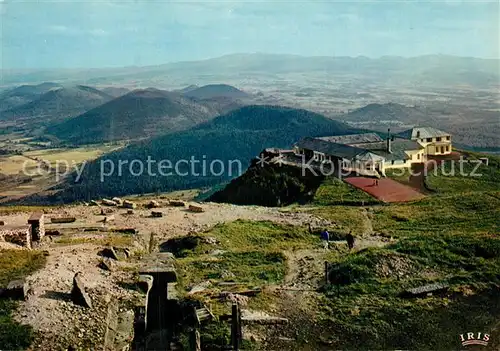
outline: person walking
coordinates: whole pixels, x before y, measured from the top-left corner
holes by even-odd
[[[351,250],[353,249],[355,240],[353,234],[352,236],[352,231],[351,231],[347,234],[346,239],[348,246],[349,250]]]
[[[323,246],[325,250],[328,250],[329,248],[329,233],[326,229],[321,233],[321,237],[323,241]]]

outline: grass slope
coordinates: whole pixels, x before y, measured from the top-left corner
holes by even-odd
[[[374,231],[398,239],[384,248],[372,248],[346,255],[341,254],[333,258],[330,277],[334,283],[325,291],[321,304],[321,324],[325,330],[319,337],[341,349],[385,349],[448,350],[460,348],[459,335],[468,330],[481,330],[492,335],[492,340],[497,340],[499,336],[500,294],[500,238],[496,235],[500,226],[500,197],[497,180],[500,174],[496,161],[490,159],[490,166],[481,166],[482,177],[448,176],[442,173],[429,176],[428,181],[436,192],[419,202],[385,205],[372,207],[370,218]],[[316,214],[341,223],[356,231],[365,220],[362,209],[333,206],[315,210]],[[437,294],[417,299],[402,298],[399,294],[406,289],[437,282],[449,285],[449,291],[443,295]],[[499,346],[497,341],[491,341],[489,348],[495,349]]]
[[[43,266],[45,262],[45,258],[41,252],[24,250],[0,250],[0,287],[6,286],[10,281],[23,278]],[[17,305],[15,301],[4,299],[0,299],[0,348],[7,350],[19,350],[28,348],[34,336],[32,328],[26,325],[22,325],[14,321],[11,314]]]

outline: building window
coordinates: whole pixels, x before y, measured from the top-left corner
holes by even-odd
[[[449,150],[449,146],[446,146],[446,152],[447,152],[451,151]]]
[[[448,141],[452,140],[451,139],[451,136],[447,136],[446,139]]]
[[[437,137],[436,140],[437,141],[441,141],[442,138],[441,137]]]
[[[391,164],[394,165],[395,161],[393,160],[391,160]]]
[[[432,138],[427,138],[426,141],[428,142],[432,142]]]
[[[421,139],[421,142],[424,142],[424,139]]]
[[[420,136],[420,131],[417,131],[416,137],[419,138]]]
[[[413,160],[413,156],[412,153],[409,157],[410,160]]]
[[[417,159],[420,160],[420,154],[417,154]]]
[[[441,146],[441,153],[444,153],[445,151],[444,146]]]

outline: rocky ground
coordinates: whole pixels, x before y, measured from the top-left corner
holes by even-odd
[[[138,234],[133,235],[131,252],[139,251],[144,255],[144,241],[151,233],[155,233],[155,243],[158,244],[169,238],[205,230],[216,224],[240,219],[253,220],[268,220],[283,224],[304,225],[310,222],[312,226],[325,225],[325,221],[310,214],[286,212],[273,208],[206,203],[202,204],[204,212],[198,213],[189,212],[186,207],[174,207],[160,201],[161,207],[153,210],[162,212],[163,216],[158,218],[151,217],[151,209],[144,208],[140,200],[136,200],[139,206],[129,215],[126,209],[115,207],[101,207],[107,212],[106,217],[114,216],[115,220],[104,223],[100,207],[80,205],[46,209],[46,230],[58,230],[59,236],[47,237],[38,245],[37,249],[46,250],[48,254],[46,266],[27,278],[29,289],[29,298],[21,303],[15,318],[20,322],[33,326],[37,335],[33,350],[86,350],[104,346],[105,337],[109,330],[108,318],[110,306],[117,301],[122,312],[131,311],[134,303],[140,297],[140,293],[128,286],[141,262],[133,257],[123,262],[116,262],[111,271],[98,267],[103,258],[97,253],[104,248],[102,243],[114,235],[105,229],[131,227],[138,229]],[[70,300],[74,274],[81,271],[81,279],[92,301],[92,308],[79,307]],[[30,212],[19,211],[0,216],[6,224],[25,224]],[[75,223],[59,224],[50,224],[50,217],[77,217]],[[91,233],[83,231],[92,227]]]

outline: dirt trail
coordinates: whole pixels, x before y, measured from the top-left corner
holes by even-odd
[[[325,252],[323,249],[318,249],[314,250],[300,250],[292,252],[287,251],[285,254],[287,258],[287,272],[282,285],[284,288],[305,289],[315,289],[319,287],[323,277],[324,258]]]

